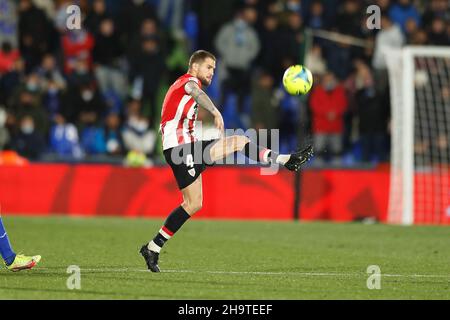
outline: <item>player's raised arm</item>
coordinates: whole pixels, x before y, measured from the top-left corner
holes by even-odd
[[[187,94],[191,95],[198,105],[209,111],[214,117],[215,125],[220,131],[223,135],[224,129],[224,124],[223,119],[221,114],[214,104],[208,96],[198,85],[198,84],[193,81],[188,81],[185,86],[185,90]]]

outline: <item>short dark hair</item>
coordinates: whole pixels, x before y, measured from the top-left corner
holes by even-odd
[[[216,57],[211,53],[205,50],[197,50],[199,51],[195,51],[191,56],[189,60],[189,69],[193,67],[191,66],[195,63],[199,63],[203,62],[206,58],[210,58],[216,61]]]

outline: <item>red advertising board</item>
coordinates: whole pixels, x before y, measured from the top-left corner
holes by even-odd
[[[0,202],[5,213],[33,215],[51,215],[56,214],[92,216],[164,217],[183,201],[169,167],[156,167],[145,169],[136,169],[107,165],[32,164],[24,166],[0,166]],[[195,218],[246,219],[266,219],[289,220],[294,218],[295,183],[295,174],[282,169],[277,175],[261,175],[258,167],[217,166],[206,170],[203,175],[203,208]],[[388,197],[389,173],[385,170],[306,170],[301,177],[301,200],[299,216],[303,220],[318,220],[351,221],[367,218],[385,221]]]

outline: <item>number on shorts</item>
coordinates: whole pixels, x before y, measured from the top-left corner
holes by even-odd
[[[194,163],[192,154],[188,154],[186,158],[186,166],[189,167],[193,168],[194,167]]]

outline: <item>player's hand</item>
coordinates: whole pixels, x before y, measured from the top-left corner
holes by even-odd
[[[219,114],[215,116],[214,120],[215,126],[220,132],[221,137],[225,136],[224,135],[224,124],[223,117]]]

